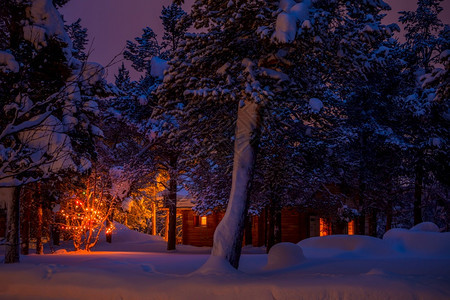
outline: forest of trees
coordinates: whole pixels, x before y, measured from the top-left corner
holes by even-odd
[[[88,32],[80,19],[71,24],[65,24],[57,9],[69,1],[31,0],[2,0],[0,11],[0,190],[7,213],[6,263],[19,262],[19,251],[27,253],[31,226],[41,249],[42,235],[50,235],[57,244],[61,235],[73,240],[77,249],[91,250],[102,231],[111,232],[113,219],[138,230],[156,234],[155,207],[166,206],[168,219],[167,250],[175,249],[177,229],[177,193],[182,188],[188,191],[195,202],[194,210],[202,215],[214,210],[227,212],[215,233],[213,255],[225,258],[237,269],[247,216],[268,210],[270,219],[271,238],[268,247],[280,241],[279,232],[281,208],[293,206],[302,209],[316,209],[327,215],[347,221],[357,219],[363,228],[366,218],[375,225],[369,234],[361,227],[356,232],[380,236],[386,229],[431,221],[445,231],[450,229],[449,101],[450,27],[440,19],[442,0],[417,0],[417,10],[400,12],[399,24],[385,24],[383,19],[389,7],[384,1],[328,0],[264,0],[196,1],[189,14],[181,9],[181,0],[163,8],[160,19],[164,29],[161,38],[148,26],[132,41],[124,41],[123,57],[141,77],[133,81],[124,63],[120,65],[113,84],[104,80],[104,67],[89,61]]]

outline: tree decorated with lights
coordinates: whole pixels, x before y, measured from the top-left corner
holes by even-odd
[[[110,190],[110,183],[105,173],[101,173],[95,168],[91,175],[84,179],[81,184],[81,188],[74,187],[73,191],[64,198],[59,214],[62,221],[59,225],[62,230],[73,240],[75,250],[84,250],[89,251],[95,246],[99,239],[100,235],[104,230],[107,235],[113,232],[114,227],[112,223],[106,223],[113,211],[116,198],[111,197]]]

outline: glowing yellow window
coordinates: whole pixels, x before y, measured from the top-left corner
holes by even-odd
[[[200,226],[206,227],[207,225],[207,216],[201,216],[200,219]]]
[[[331,226],[330,221],[324,218],[320,218],[320,236],[326,236],[331,234]]]
[[[348,222],[348,235],[354,235],[355,233],[355,223],[353,219],[352,221]]]

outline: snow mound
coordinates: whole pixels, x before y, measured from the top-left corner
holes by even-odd
[[[68,254],[68,251],[65,249],[60,249],[56,250],[53,254]]]
[[[279,243],[273,246],[270,250],[268,254],[268,262],[265,268],[269,270],[280,269],[284,268],[298,265],[305,261],[305,257],[303,253],[302,248],[295,244],[287,242],[282,242],[284,243]]]
[[[112,243],[107,243],[106,238],[103,231],[101,235],[98,244],[92,249],[95,251],[117,251],[140,252],[165,252],[166,247],[166,243],[162,237],[150,235],[133,230],[122,224],[114,222],[114,229],[112,235]]]
[[[115,230],[114,228],[112,236],[113,241],[118,243],[135,242],[161,242],[165,243],[164,239],[162,238],[163,237],[150,235],[130,229],[126,226],[122,224],[115,222],[114,223]]]
[[[218,275],[222,276],[228,274],[235,274],[240,273],[239,271],[232,267],[228,261],[224,258],[220,256],[211,255],[205,263],[197,270],[190,274],[195,275]]]
[[[409,230],[413,231],[432,232],[440,232],[439,227],[435,224],[431,222],[423,222],[421,223],[416,225]]]
[[[331,236],[315,237],[310,238],[300,241],[298,244],[304,251],[307,257],[316,257],[349,256],[388,256],[396,253],[383,240],[369,236],[355,235],[329,235]]]
[[[386,242],[394,249],[400,253],[415,256],[441,256],[450,257],[450,232],[439,233],[433,230],[437,229],[432,225],[421,223],[409,230],[397,228],[389,230],[384,234],[383,239]]]

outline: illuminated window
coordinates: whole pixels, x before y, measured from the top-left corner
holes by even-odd
[[[324,236],[331,235],[331,224],[328,220],[324,218],[320,218],[320,236]]]
[[[353,220],[349,222],[348,225],[348,235],[354,235],[355,233],[355,224],[354,220]]]
[[[194,216],[194,226],[197,227],[207,227],[207,216]]]

